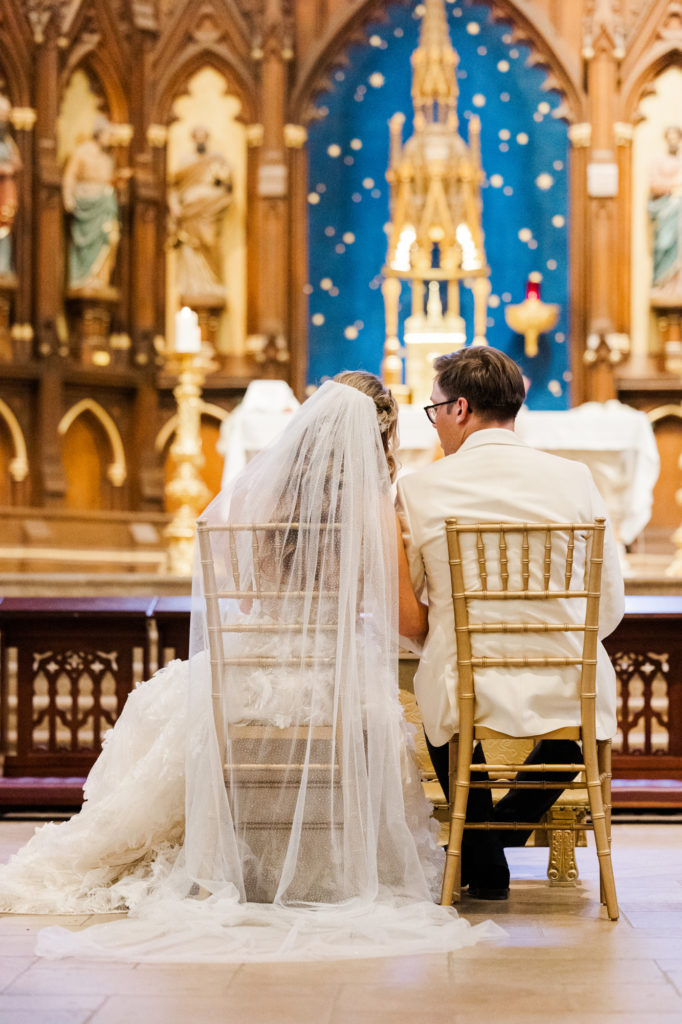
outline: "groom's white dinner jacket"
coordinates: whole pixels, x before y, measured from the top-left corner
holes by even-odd
[[[589,471],[585,465],[527,447],[510,429],[487,428],[476,431],[466,439],[458,451],[417,472],[405,475],[398,481],[398,508],[406,540],[412,582],[417,594],[428,598],[429,630],[413,685],[428,737],[435,746],[446,743],[457,729],[456,650],[450,578],[444,520],[453,516],[463,523],[483,521],[589,522],[607,512]],[[531,736],[579,721],[575,705],[577,670],[549,668],[529,674],[519,670],[486,670],[477,676],[477,724],[522,736]],[[624,588],[614,537],[607,522],[600,608],[599,639],[611,634],[624,612]],[[502,652],[541,655],[579,652],[583,633],[525,637],[485,638],[487,654]],[[614,670],[600,642],[597,671],[597,738],[610,738],[616,732],[616,683]],[[555,601],[557,622],[575,621],[584,608],[582,601]],[[529,612],[519,602],[507,601],[503,613],[528,618]],[[489,602],[484,613],[489,622],[500,618],[499,602]]]

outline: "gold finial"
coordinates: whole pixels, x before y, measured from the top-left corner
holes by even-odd
[[[412,97],[415,114],[415,125],[421,127],[428,123],[438,122],[454,129],[458,127],[457,110],[458,88],[456,76],[456,69],[459,59],[450,39],[446,12],[443,0],[426,0],[420,31],[419,47],[412,54],[411,61],[413,70]]]

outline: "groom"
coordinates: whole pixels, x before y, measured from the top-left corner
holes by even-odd
[[[527,447],[514,433],[514,421],[526,395],[520,368],[503,352],[487,347],[474,347],[439,357],[434,361],[435,378],[427,415],[436,429],[445,457],[424,469],[404,476],[398,483],[398,509],[406,541],[411,580],[416,594],[428,593],[428,633],[414,683],[433,764],[444,793],[448,797],[448,741],[458,728],[455,633],[444,519],[452,516],[464,523],[491,520],[541,522],[588,522],[607,513],[588,469],[583,465]],[[494,729],[520,736],[535,736],[557,726],[567,699],[561,678],[543,688],[542,703],[534,699],[531,675],[524,691],[498,681],[485,722]],[[487,832],[465,831],[462,859],[462,885],[469,885],[469,895],[484,899],[507,899],[510,874],[502,846],[524,845],[529,832],[503,830]],[[561,793],[561,789],[512,791],[493,808],[490,790],[471,788],[466,820],[538,821]],[[599,633],[600,640],[613,631],[625,611],[623,583],[613,534],[607,522],[605,541]],[[597,737],[604,740],[616,732],[616,688],[614,671],[600,643],[597,670]],[[525,763],[573,763],[583,760],[578,745],[572,740],[546,740],[538,743]],[[522,620],[522,602],[509,601],[508,612]],[[550,776],[560,783],[574,776],[570,772]],[[484,761],[479,743],[473,755],[476,764]],[[537,772],[526,776],[538,781]]]

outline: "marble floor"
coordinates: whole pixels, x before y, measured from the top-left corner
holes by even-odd
[[[72,960],[48,963],[33,956],[34,934],[47,923],[68,923],[66,918],[0,917],[0,1024],[316,1024],[423,1024],[649,1024],[682,1023],[682,824],[618,824],[614,829],[614,861],[622,914],[616,925],[606,920],[598,905],[594,850],[578,850],[581,884],[577,889],[550,889],[544,879],[546,852],[536,849],[509,851],[514,881],[508,903],[490,904],[464,900],[460,910],[474,922],[491,916],[507,930],[507,940],[450,954],[321,964],[179,965],[172,966],[103,964]],[[33,823],[0,822],[0,859],[4,860],[32,833]],[[70,924],[84,924],[93,918],[69,919]]]

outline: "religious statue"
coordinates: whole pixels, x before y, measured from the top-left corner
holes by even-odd
[[[111,144],[111,127],[106,118],[100,116],[96,119],[91,136],[76,147],[66,164],[62,185],[64,207],[71,216],[71,242],[69,256],[68,285],[70,289],[82,289],[100,291],[109,287],[120,234],[118,204],[114,184],[114,163],[109,151]]]
[[[668,151],[653,162],[650,175],[650,198],[648,208],[653,230],[653,262],[652,291],[656,297],[673,300],[677,298],[682,306],[682,152],[680,148],[682,141],[682,126],[671,126],[666,129],[664,135]]]
[[[17,177],[22,167],[22,163],[17,146],[9,131],[10,101],[4,96],[0,94],[0,275],[12,274],[12,245],[11,234],[18,205]]]
[[[204,126],[196,126],[191,133],[195,147],[170,179],[168,200],[169,212],[169,244],[177,250],[177,288],[183,302],[189,302],[193,299],[212,299],[222,306],[225,294],[220,247],[220,229],[224,213],[232,202],[232,175],[229,163],[220,153],[208,151],[209,132]]]

